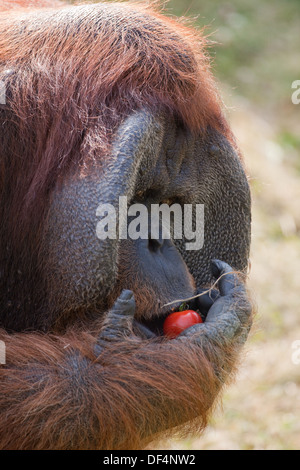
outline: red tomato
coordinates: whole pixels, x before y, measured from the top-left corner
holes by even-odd
[[[180,311],[172,313],[167,317],[164,323],[163,328],[164,334],[170,338],[174,338],[178,336],[181,332],[193,325],[199,323],[203,323],[201,316],[196,312],[192,310],[186,310],[184,311]]]

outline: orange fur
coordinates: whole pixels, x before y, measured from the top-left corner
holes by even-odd
[[[125,341],[109,347],[97,358],[93,355],[94,335],[84,332],[71,330],[67,335],[60,336],[25,333],[10,335],[1,330],[0,337],[7,344],[7,366],[0,366],[0,449],[141,449],[167,428],[174,434],[177,426],[181,436],[187,431],[200,432],[206,425],[216,396],[221,390],[226,369],[231,368],[236,356],[233,351],[228,351],[226,364],[218,364],[218,357],[225,354],[216,347],[205,350],[199,354],[199,350],[187,345],[177,345],[169,341],[167,348],[155,341],[131,342]],[[155,414],[152,418],[157,427],[157,436],[152,434],[150,417],[152,408]],[[140,427],[145,432],[140,434]],[[211,365],[215,363],[215,371]]]
[[[4,115],[3,133],[0,139],[0,219],[5,222],[5,231],[1,232],[2,256],[7,256],[7,265],[15,267],[16,272],[28,272],[26,283],[38,278],[43,265],[32,261],[39,251],[40,229],[52,189],[73,165],[101,164],[108,151],[114,131],[131,111],[146,107],[154,112],[166,110],[193,132],[205,132],[209,125],[232,139],[228,125],[225,121],[205,50],[206,40],[188,27],[162,15],[156,9],[135,4],[118,4],[71,6],[49,1],[2,1],[0,16],[0,79],[7,83],[8,105],[0,110]],[[236,361],[235,350],[204,344],[202,352],[190,345],[126,339],[111,345],[97,358],[92,350],[102,325],[99,321],[81,329],[69,326],[64,334],[30,332],[10,333],[0,330],[0,340],[5,341],[7,352],[7,364],[0,367],[0,449],[90,449],[141,448],[166,429],[200,430],[205,427],[214,402]],[[9,258],[5,250],[8,245],[14,254]]]

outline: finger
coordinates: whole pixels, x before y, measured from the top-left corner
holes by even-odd
[[[220,295],[218,291],[214,289],[209,290],[209,292],[205,292],[207,291],[203,289],[198,289],[198,290],[197,294],[202,294],[196,298],[195,301],[195,307],[193,308],[199,309],[201,313],[206,314],[212,306],[215,301]]]
[[[246,295],[236,295],[236,290],[234,290],[232,295],[223,296],[218,298],[209,311],[206,317],[205,324],[208,333],[216,339],[219,338],[218,341],[223,337],[226,342],[230,341],[237,336],[241,336],[244,331],[246,340],[251,325],[252,309],[252,305]],[[246,341],[241,338],[241,342]]]
[[[128,290],[123,290],[111,309],[108,312],[104,320],[103,324],[102,333],[106,333],[106,336],[110,336],[117,332],[123,333],[127,330],[131,331],[132,327],[133,320],[135,312],[135,301],[134,296],[132,291]]]
[[[216,259],[211,261],[211,266],[212,272],[215,278],[219,279],[218,284],[219,289],[222,296],[226,296],[236,287],[241,285],[241,283],[231,266],[224,262]]]
[[[204,323],[199,323],[201,324],[196,324],[184,330],[177,336],[175,340],[179,339],[180,340],[184,339],[184,338],[188,339],[192,339],[197,341],[201,336],[201,335],[204,331]]]
[[[106,315],[101,332],[98,337],[97,343],[95,347],[95,352],[98,356],[108,342],[115,342],[121,340],[124,336],[132,334],[132,327],[135,310],[135,299],[132,291],[128,290],[123,290],[111,309]]]
[[[197,344],[201,345],[206,341],[212,342],[221,346],[225,346],[229,344],[238,337],[239,333],[242,331],[241,324],[237,316],[227,311],[225,314],[216,321],[207,321],[201,324],[197,324],[190,327],[183,331],[177,338],[180,340],[191,340]],[[235,340],[240,343],[238,339]]]
[[[125,316],[133,317],[135,313],[135,301],[133,293],[131,290],[126,290],[124,289],[121,293],[117,300],[115,302],[113,306],[106,316],[106,319],[114,318],[116,316],[114,315],[120,316],[127,317]]]

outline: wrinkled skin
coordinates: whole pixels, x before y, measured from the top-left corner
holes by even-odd
[[[237,270],[245,271],[248,261],[250,238],[250,198],[247,180],[238,157],[226,139],[213,131],[205,138],[192,135],[166,116],[155,117],[145,111],[130,116],[117,134],[110,159],[104,168],[91,170],[89,174],[79,179],[74,174],[53,194],[43,246],[46,252],[42,256],[46,261],[50,306],[54,305],[59,310],[99,309],[99,299],[109,297],[111,305],[123,288],[135,290],[134,282],[139,284],[138,297],[145,286],[153,292],[151,297],[138,302],[137,315],[149,318],[160,313],[162,304],[192,296],[197,288],[213,280],[210,263],[214,257],[229,263]],[[95,235],[96,213],[99,203],[110,203],[118,210],[119,196],[127,196],[128,203],[141,202],[150,210],[151,204],[159,204],[163,202],[185,204],[204,204],[205,212],[204,247],[200,250],[185,250],[186,240],[174,240],[175,247],[169,243],[169,249],[175,251],[168,265],[167,276],[159,264],[159,256],[151,263],[147,243],[142,240],[99,240]],[[163,255],[160,262],[167,267],[167,259]],[[100,308],[106,309],[108,304],[102,304]],[[61,279],[61,284],[56,282],[57,277]],[[57,314],[53,312],[52,323]],[[134,264],[136,272],[130,270]],[[168,244],[165,239],[164,247]]]
[[[183,341],[190,340],[200,346],[204,342],[215,342],[220,345],[225,346],[236,341],[242,345],[245,341],[249,332],[252,323],[250,316],[252,310],[250,302],[247,301],[247,296],[244,285],[233,272],[232,268],[228,264],[215,259],[212,263],[212,270],[215,276],[221,280],[218,283],[219,291],[211,290],[208,294],[206,290],[199,296],[194,299],[190,305],[195,309],[200,309],[202,315],[205,319],[204,323],[197,324],[188,328],[181,333],[175,341]],[[134,329],[136,328],[137,333],[149,338],[153,338],[153,333],[145,327],[139,330],[140,326],[135,319],[135,300],[132,291],[124,290],[107,315],[101,334],[99,336],[95,349],[96,354],[100,354],[102,349],[106,347],[106,342],[116,341],[124,335],[135,336]]]

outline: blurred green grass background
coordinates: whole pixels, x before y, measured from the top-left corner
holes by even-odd
[[[300,449],[300,365],[292,362],[293,343],[300,338],[300,106],[292,103],[292,82],[300,79],[300,0],[273,1],[243,0],[222,1],[198,0],[171,0],[164,5],[167,14],[192,17],[197,26],[204,27],[211,40],[210,54],[213,62],[213,68],[227,110],[227,114],[243,154],[251,185],[253,204],[253,215],[251,265],[249,284],[258,313],[254,329],[246,348],[245,356],[236,383],[227,389],[222,406],[214,416],[208,428],[201,437],[184,440],[174,440],[162,443],[160,449]]]

